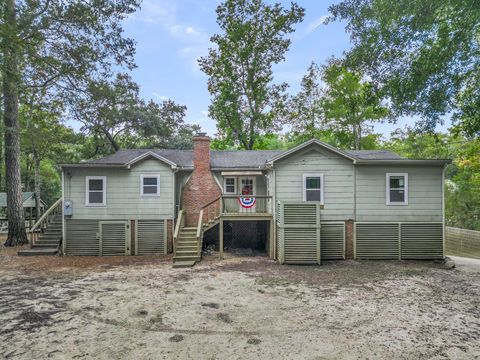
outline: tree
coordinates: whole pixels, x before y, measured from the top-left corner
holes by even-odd
[[[99,139],[105,139],[113,151],[117,151],[122,147],[134,148],[139,146],[148,147],[176,147],[180,148],[191,147],[191,138],[194,132],[199,130],[198,126],[186,125],[184,119],[187,107],[177,104],[171,100],[166,100],[159,104],[151,100],[147,102],[140,98],[138,85],[126,74],[118,74],[113,82],[103,79],[90,82],[86,92],[70,101],[74,114],[74,118],[83,124],[81,131],[93,135]]]
[[[34,186],[36,215],[38,222],[40,214],[40,207],[41,189],[43,186],[41,179],[41,169],[42,161],[47,159],[58,160],[60,156],[71,142],[73,135],[73,130],[65,126],[60,122],[61,108],[61,104],[53,103],[49,109],[47,104],[41,102],[29,105],[23,105],[20,109],[21,141],[22,152],[32,159],[34,171]]]
[[[343,66],[333,62],[328,66],[324,68],[323,79],[325,83],[325,89],[322,104],[323,111],[327,120],[334,121],[333,125],[336,129],[344,132],[349,131],[352,135],[352,142],[351,147],[358,150],[362,148],[362,134],[367,130],[368,122],[378,121],[388,116],[388,109],[383,105],[380,97],[373,86],[369,82],[363,81],[360,74],[348,70]]]
[[[284,61],[286,52],[290,45],[290,40],[286,36],[294,31],[293,26],[304,18],[304,9],[292,2],[289,9],[284,9],[280,4],[268,5],[261,0],[227,0],[216,8],[217,22],[222,32],[211,37],[211,41],[215,44],[216,48],[210,48],[208,56],[199,59],[200,68],[209,77],[208,88],[213,98],[209,110],[209,115],[216,121],[219,134],[232,142],[236,142],[246,149],[253,149],[258,136],[277,126],[279,116],[284,110],[286,83],[274,84],[272,66]]]
[[[288,122],[292,127],[293,131],[307,136],[314,137],[319,129],[325,129],[326,127],[321,105],[322,89],[320,82],[321,78],[321,68],[317,65],[313,61],[307,70],[307,74],[302,78],[300,91],[296,95],[292,96],[288,103],[288,113],[287,118]]]
[[[432,130],[437,123],[444,121],[444,115],[452,113],[460,129],[468,135],[478,135],[480,128],[478,109],[480,82],[479,30],[480,14],[480,2],[475,0],[412,1],[408,0],[343,0],[338,4],[330,6],[331,17],[329,21],[337,20],[346,21],[354,47],[346,54],[347,64],[352,67],[359,68],[376,83],[391,100],[392,107],[397,115],[419,114],[422,118],[421,128]],[[475,110],[476,117],[469,116],[471,110]]]
[[[20,82],[19,65],[19,49],[17,45],[18,33],[15,0],[6,0],[4,4],[3,14],[4,16],[2,36],[3,40],[2,47],[3,64],[2,69],[4,112],[5,154],[6,181],[7,197],[7,216],[9,224],[6,245],[23,244],[27,242],[23,210],[23,203],[20,168],[20,154],[18,112],[18,86]]]
[[[19,94],[30,88],[41,88],[46,91],[57,92],[69,98],[80,91],[86,80],[100,74],[107,74],[111,72],[112,64],[125,65],[130,68],[134,66],[133,61],[134,45],[133,41],[122,37],[121,21],[138,7],[138,0],[106,0],[94,5],[81,0],[63,1],[40,0],[36,1],[6,0],[1,6],[0,12],[3,16],[0,28],[2,67],[5,137],[5,158],[9,230],[6,246],[27,243],[25,229],[21,191],[18,106],[19,102]]]
[[[448,225],[480,231],[480,139],[478,138],[463,143],[458,148],[458,152],[454,160],[453,167],[453,174],[450,181],[447,182],[445,199],[446,207],[446,221]]]

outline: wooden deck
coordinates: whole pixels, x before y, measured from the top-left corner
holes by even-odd
[[[270,220],[273,218],[273,214],[264,212],[240,212],[236,213],[230,212],[228,213],[222,213],[220,217],[224,219],[225,220]]]

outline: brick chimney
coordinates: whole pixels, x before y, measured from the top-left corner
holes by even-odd
[[[221,195],[221,191],[210,170],[210,138],[204,133],[200,133],[193,137],[193,161],[194,169],[192,174],[182,191],[181,207],[186,213],[186,226],[197,226],[199,214],[203,206],[216,199]]]

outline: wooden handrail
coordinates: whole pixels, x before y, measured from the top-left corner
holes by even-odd
[[[62,206],[62,198],[59,198],[40,218],[33,226],[29,229],[28,234],[30,245],[33,245],[38,240],[39,234],[46,226],[50,221],[50,219],[56,215]]]
[[[222,196],[218,196],[218,197],[208,203],[201,208],[204,209],[209,206],[216,202],[222,198]]]
[[[39,228],[40,226],[44,221],[62,202],[62,198],[59,198],[41,217],[30,229],[30,232],[33,232]]]
[[[201,254],[203,243],[202,239],[203,225],[203,217],[204,211],[202,208],[199,214],[199,217],[197,225],[197,231],[196,235],[197,243],[197,252],[201,258]]]
[[[197,239],[199,239],[201,235],[203,224],[203,219],[204,211],[202,208],[199,214],[199,217],[197,227],[197,231],[196,235]]]
[[[184,220],[184,210],[180,210],[178,213],[177,220],[174,231],[173,238],[173,242],[172,247],[173,245],[174,255],[176,252],[176,248],[175,244],[177,239]]]

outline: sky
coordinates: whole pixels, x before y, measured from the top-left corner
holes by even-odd
[[[137,42],[135,59],[138,66],[132,73],[132,77],[140,86],[142,98],[160,101],[170,99],[187,107],[186,122],[199,124],[205,132],[213,136],[216,132],[215,122],[209,118],[207,113],[211,98],[207,88],[207,78],[198,67],[197,59],[207,54],[210,44],[209,40],[212,34],[220,32],[216,22],[215,10],[220,1],[214,0],[144,0],[141,9],[124,21],[125,36],[132,38]],[[298,91],[302,77],[312,60],[321,65],[332,56],[339,57],[350,47],[349,36],[341,23],[321,24],[328,14],[328,6],[336,0],[297,0],[298,4],[306,9],[304,21],[296,26],[296,31],[291,36],[292,43],[284,62],[274,66],[274,78],[276,82],[284,81],[290,84],[289,92],[294,93]],[[375,126],[375,131],[387,135],[394,129],[413,121],[410,119],[403,119],[396,124],[380,124]],[[287,8],[291,1],[279,0]]]

